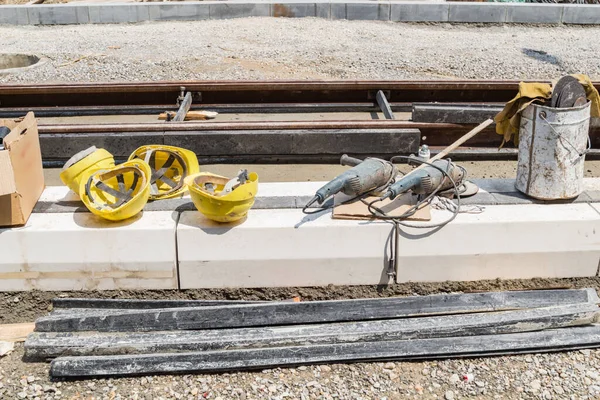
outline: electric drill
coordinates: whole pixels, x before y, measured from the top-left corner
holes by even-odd
[[[329,197],[339,192],[343,193],[350,196],[358,196],[378,188],[383,187],[396,176],[397,171],[393,164],[385,160],[377,158],[367,158],[363,160],[343,155],[340,161],[341,165],[353,166],[319,189],[307,205],[306,208],[315,202],[321,204]]]
[[[434,192],[439,186],[439,192],[453,187],[452,181],[443,174],[440,169],[447,173],[458,186],[464,177],[464,171],[448,160],[437,160],[432,163],[438,168],[426,165],[422,168],[414,170],[391,185],[388,188],[382,199],[389,198],[393,199],[400,194],[405,193],[411,190],[416,194],[421,194],[428,195]]]

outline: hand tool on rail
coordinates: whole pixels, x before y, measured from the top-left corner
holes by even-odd
[[[305,209],[316,202],[322,204],[326,199],[335,194],[341,192],[350,196],[359,196],[375,190],[385,188],[396,176],[397,170],[391,162],[377,158],[367,158],[363,160],[343,155],[340,161],[341,165],[353,166],[329,182],[318,190],[315,195],[306,205]]]

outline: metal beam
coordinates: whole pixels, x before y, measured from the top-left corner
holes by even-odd
[[[292,303],[272,303],[207,307],[187,307],[174,309],[140,310],[113,312],[108,313],[100,311],[84,318],[78,316],[52,315],[39,318],[36,322],[36,332],[62,332],[89,331],[110,332],[208,329],[332,322],[370,320],[459,313],[493,311],[540,307],[553,305],[586,303],[593,299],[597,300],[597,294],[591,289],[583,290],[551,290],[464,294],[395,298],[319,301]]]
[[[54,378],[64,378],[110,376],[124,376],[145,374],[211,372],[252,369],[260,369],[305,364],[351,362],[373,360],[409,360],[491,356],[501,354],[516,354],[579,349],[586,348],[595,348],[600,346],[600,325],[585,326],[521,333],[409,340],[381,341],[254,349],[209,351],[205,352],[86,357],[63,357],[55,359],[51,364],[50,375]]]
[[[386,119],[395,119],[391,107],[385,94],[382,90],[379,90],[376,95],[376,100],[378,104]]]

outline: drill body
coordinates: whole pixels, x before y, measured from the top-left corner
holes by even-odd
[[[329,197],[339,192],[343,193],[350,196],[358,196],[373,190],[384,186],[394,178],[397,172],[392,164],[384,160],[376,158],[368,158],[362,160],[343,155],[340,161],[342,165],[354,166],[338,176],[319,189],[311,202],[316,200],[320,205]]]
[[[434,192],[439,186],[439,192],[453,187],[452,181],[445,176],[440,169],[447,172],[454,182],[458,184],[461,182],[464,176],[463,170],[448,160],[437,160],[432,163],[438,168],[427,165],[421,169],[415,171],[400,179],[396,182],[389,186],[383,198],[389,198],[393,199],[400,194],[408,192],[410,190],[416,194],[428,195]]]

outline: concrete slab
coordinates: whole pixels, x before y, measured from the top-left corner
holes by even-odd
[[[178,285],[176,266],[175,237],[176,215],[171,212],[143,212],[139,217],[117,223],[104,221],[90,213],[33,214],[25,226],[20,228],[0,229],[0,291],[31,290],[93,290],[144,289],[176,289]]]
[[[175,3],[169,3],[165,4],[157,3],[148,3],[149,11],[149,18],[151,21],[172,20],[206,20],[210,18],[209,5],[207,4],[197,4]]]
[[[35,25],[56,25],[79,24],[90,23],[89,12],[89,7],[85,5],[45,5],[41,4],[27,9],[29,18],[29,23]]]
[[[562,23],[569,24],[600,24],[600,8],[596,5],[572,4],[566,4],[563,6]]]
[[[210,3],[210,19],[224,19],[248,17],[267,16],[271,16],[271,4],[265,3],[232,3],[225,2],[221,3]]]
[[[529,23],[552,24],[560,24],[562,19],[564,5],[560,4],[539,4],[524,3],[520,4],[507,4],[506,23]]]
[[[450,224],[435,232],[405,227],[399,242],[400,254],[398,270],[398,281],[470,281],[486,279],[512,279],[576,277],[595,276],[600,258],[600,215],[588,204],[565,204],[561,205],[510,205],[487,206],[482,214],[461,214]],[[440,220],[445,216],[434,209],[432,213],[434,220]]]
[[[377,20],[390,21],[390,3],[384,3],[374,2],[372,3],[347,3],[346,8],[346,19],[351,20]]]
[[[0,7],[0,24],[19,25],[25,25],[29,24],[28,9],[20,5],[16,6],[11,6],[5,5]]]
[[[103,5],[89,4],[89,15],[90,23],[132,23],[136,22],[147,21],[150,19],[149,12],[149,6],[146,4],[119,4]]]
[[[276,3],[271,5],[271,15],[274,17],[288,17],[292,18],[313,17],[317,17],[317,3]]]
[[[327,212],[307,217],[299,210],[251,210],[246,220],[241,224],[228,225],[218,224],[206,219],[198,212],[185,212],[181,214],[178,230],[178,253],[181,288],[306,286],[333,285],[383,284],[389,282],[386,274],[387,264],[384,260],[384,250],[392,225],[383,222],[371,223],[360,221],[332,220]]]
[[[450,3],[449,8],[448,21],[453,22],[478,23],[504,23],[506,18],[506,4],[500,3]]]
[[[448,22],[449,6],[447,3],[410,3],[392,3],[391,17],[393,21],[416,22]]]

